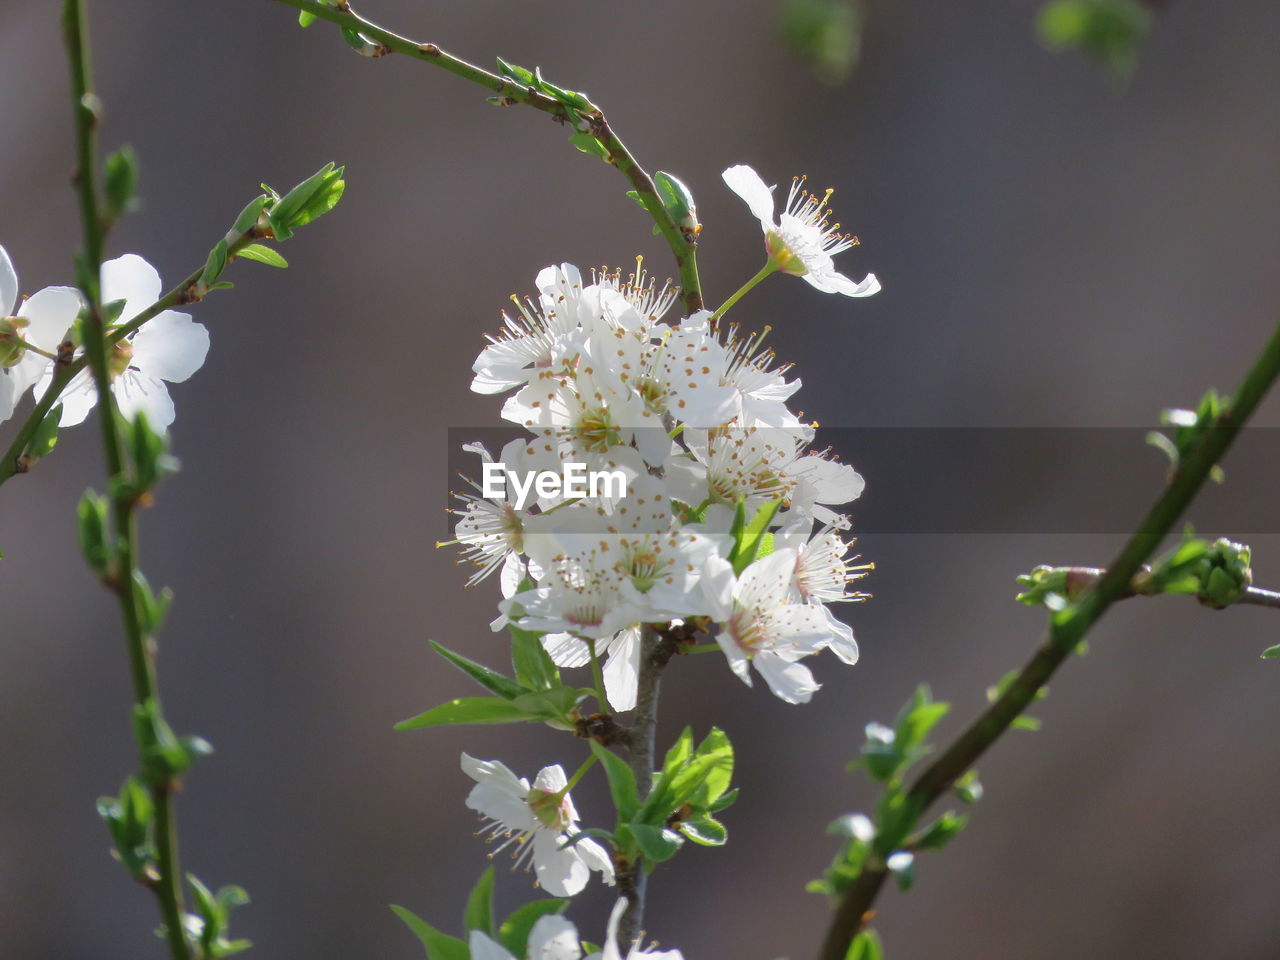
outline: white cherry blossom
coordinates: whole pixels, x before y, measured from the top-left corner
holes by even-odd
[[[209,348],[209,331],[185,313],[166,309],[152,318],[135,333],[117,343],[108,359],[114,397],[121,414],[129,420],[142,411],[153,429],[164,430],[174,421],[174,406],[166,384],[184,382],[202,366]],[[127,324],[160,298],[162,285],[157,270],[139,255],[129,254],[102,264],[101,295],[104,304],[123,299],[124,305],[115,325]],[[62,394],[62,427],[81,423],[97,403],[97,389],[87,368],[75,377]],[[52,378],[52,370],[46,370],[37,389],[43,389]]]
[[[481,761],[462,753],[462,770],[476,782],[466,801],[468,807],[478,812],[487,822],[480,834],[500,843],[490,856],[514,844],[516,865],[528,868],[531,861],[539,884],[553,896],[564,897],[574,896],[586,887],[591,871],[599,872],[606,883],[612,885],[615,879],[612,860],[602,846],[589,838],[581,838],[569,846],[564,841],[578,833],[578,815],[567,790],[567,779],[560,765],[543,767],[532,786],[499,761]]]
[[[875,274],[868,274],[861,282],[856,282],[835,270],[833,256],[858,244],[857,238],[839,232],[840,224],[830,224],[827,203],[832,191],[828,190],[820,197],[804,189],[804,178],[794,178],[784,210],[774,221],[775,203],[772,190],[750,166],[738,165],[726,169],[722,175],[724,182],[745,201],[764,231],[769,258],[784,272],[801,277],[818,290],[853,297],[871,296],[881,289]]]

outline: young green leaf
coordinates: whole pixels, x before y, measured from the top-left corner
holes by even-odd
[[[509,700],[531,691],[509,678],[453,651],[434,641],[429,641],[433,649],[440,655],[483,687],[498,696]]]
[[[416,716],[397,723],[394,728],[398,731],[445,725],[484,724],[495,724],[533,721],[540,718],[529,714],[516,704],[510,701],[496,698],[478,697],[455,699]]]
[[[418,938],[425,948],[428,960],[470,960],[470,953],[465,942],[439,931],[407,909],[396,905],[391,905],[391,909],[409,928]]]
[[[288,262],[278,252],[267,246],[255,243],[247,245],[239,250],[237,256],[246,259],[262,263],[266,265],[282,269],[288,267]]]
[[[468,897],[464,917],[464,927],[467,931],[478,930],[491,937],[494,935],[495,920],[493,906],[494,869],[491,865],[483,873]]]

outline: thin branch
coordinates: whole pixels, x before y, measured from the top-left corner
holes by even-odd
[[[418,42],[385,29],[355,13],[348,2],[342,0],[335,6],[315,0],[275,0],[354,32],[375,44],[375,55],[398,53],[432,64],[499,95],[504,103],[523,104],[545,112],[561,123],[574,123],[573,111],[557,100],[509,78],[500,76],[448,53],[434,43]],[[603,145],[608,154],[608,161],[625,176],[666,241],[676,263],[685,309],[690,314],[703,308],[703,301],[696,257],[696,243],[682,229],[663,205],[649,173],[638,163],[599,109],[588,117],[592,133]]]
[[[1278,325],[1233,397],[1178,468],[1167,487],[1114,560],[1079,601],[1051,616],[1049,629],[1039,649],[1001,696],[924,770],[908,790],[907,802],[914,802],[921,813],[945,793],[1018,718],[1112,604],[1130,594],[1132,578],[1148,560],[1178,520],[1280,374],[1280,329]],[[852,940],[862,928],[887,875],[887,867],[878,860],[869,861],[841,899],[819,954],[821,960],[844,960]]]
[[[133,678],[135,705],[159,707],[159,695],[151,640],[143,629],[137,580],[135,498],[126,493],[123,447],[110,380],[108,352],[114,348],[103,318],[100,283],[106,229],[101,212],[97,183],[97,149],[98,101],[92,90],[85,0],[66,0],[63,21],[71,73],[78,162],[75,179],[80,205],[85,250],[78,272],[78,281],[86,303],[82,328],[86,352],[99,396],[98,410],[111,498],[113,538],[110,585],[118,597]],[[189,960],[190,954],[183,924],[185,907],[171,794],[173,783],[151,783],[158,875],[152,887],[159,901],[172,960]]]
[[[1080,598],[1100,580],[1106,572],[1104,568],[1080,566],[1054,568],[1065,572],[1067,576],[1067,599],[1072,600]],[[1243,595],[1231,605],[1251,605],[1280,608],[1280,592],[1252,586],[1246,586]],[[1132,578],[1129,587],[1121,598],[1144,596],[1163,596],[1136,587]],[[1147,569],[1144,565],[1135,576],[1139,581],[1143,571]],[[1227,609],[1227,607],[1212,607],[1216,609]]]

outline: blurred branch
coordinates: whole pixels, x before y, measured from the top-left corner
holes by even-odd
[[[501,76],[447,53],[434,43],[418,42],[382,28],[354,12],[347,0],[336,0],[335,5],[315,0],[276,0],[310,17],[327,21],[339,26],[349,41],[365,42],[360,52],[375,58],[392,53],[399,53],[434,65],[493,92],[500,104],[524,104],[546,113],[559,122],[577,127],[580,116],[588,122],[590,134],[599,140],[605,151],[603,159],[621,171],[634,189],[637,201],[648,212],[670,249],[677,266],[684,303],[688,314],[703,308],[703,302],[696,258],[696,233],[680,223],[666,207],[649,173],[641,166],[609,125],[602,111],[587,100],[585,108],[574,109],[564,101],[539,89],[537,84],[524,84],[505,76]]]
[[[131,494],[125,467],[116,404],[111,390],[108,353],[112,348],[104,321],[100,282],[106,227],[98,193],[96,136],[100,106],[92,87],[85,0],[65,0],[63,24],[71,74],[77,148],[76,182],[84,237],[84,253],[78,264],[78,281],[85,300],[84,321],[80,328],[99,397],[98,411],[111,496],[111,566],[104,578],[117,596],[124,626],[133,678],[135,706],[135,733],[144,770],[148,763],[147,746],[138,732],[138,710],[158,717],[159,699],[152,644],[143,625],[142,600],[136,563],[136,497]],[[164,918],[165,934],[173,960],[187,960],[191,956],[184,929],[185,906],[172,801],[173,781],[165,779],[151,782],[158,873],[151,884]]]
[[[1183,513],[1280,374],[1280,329],[1278,325],[1238,389],[1180,464],[1166,488],[1114,560],[1091,585],[1080,600],[1051,615],[1049,630],[1036,653],[999,697],[928,766],[907,791],[907,801],[921,814],[948,790],[1021,715],[1112,604],[1131,595],[1132,581]],[[850,944],[861,930],[890,870],[880,859],[869,859],[840,900],[820,953],[821,960],[845,960]],[[1267,595],[1269,606],[1274,595],[1267,591],[1258,592]]]

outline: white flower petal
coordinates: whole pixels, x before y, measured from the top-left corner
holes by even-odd
[[[625,712],[634,708],[637,696],[641,648],[641,630],[637,627],[632,627],[617,634],[609,645],[609,658],[603,669],[603,678],[608,699],[615,712]]]
[[[503,946],[494,941],[481,931],[475,930],[470,932],[469,941],[470,960],[516,960]]]
[[[175,417],[175,408],[164,381],[141,372],[130,369],[121,374],[112,385],[112,392],[121,416],[131,421],[140,413],[144,413],[152,430],[165,431],[172,423]]]
[[[540,884],[547,892],[556,897],[573,897],[586,887],[591,872],[574,848],[560,848],[563,838],[560,834],[542,830],[534,834],[532,839],[535,873]]]
[[[806,274],[804,278],[824,292],[832,292],[851,297],[865,297],[873,295],[881,290],[881,286],[875,274],[869,274],[860,282],[856,282],[841,274],[832,272],[826,276],[827,286],[819,286],[813,278],[813,274]]]
[[[117,323],[124,323],[132,319],[160,298],[161,292],[161,279],[155,268],[143,258],[135,254],[127,254],[103,264],[101,270],[101,297],[104,304],[123,299],[125,304]]]
[[[12,315],[17,299],[19,287],[16,271],[8,254],[4,247],[0,245],[0,317]]]
[[[550,914],[539,918],[531,930],[527,943],[527,960],[580,960],[582,953],[577,931],[573,923],[560,914]],[[476,960],[474,953],[471,960]]]
[[[31,343],[47,351],[53,352],[66,338],[81,308],[81,299],[78,291],[70,287],[47,287],[34,294],[23,303],[17,314],[29,320],[29,325],[24,332],[25,338]]]
[[[820,686],[813,678],[808,668],[801,664],[787,661],[774,652],[768,650],[757,653],[753,660],[757,670],[766,681],[774,694],[787,703],[796,704],[808,702]]]
[[[726,169],[722,174],[722,178],[728,187],[744,200],[753,214],[765,225],[772,224],[774,209],[774,199],[771,191],[754,169],[746,165],[738,165]]]
[[[144,325],[132,338],[133,364],[150,376],[177,383],[184,381],[197,371],[204,362],[209,348],[209,334],[207,328],[193,320],[190,315],[173,311],[164,311]]]

